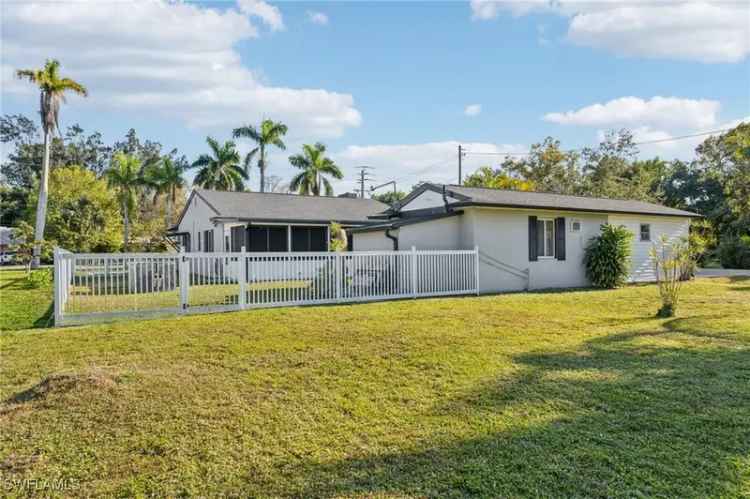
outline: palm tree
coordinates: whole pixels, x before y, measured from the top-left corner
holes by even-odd
[[[168,227],[173,221],[173,212],[177,197],[178,191],[187,185],[183,177],[185,169],[183,165],[174,161],[168,156],[164,156],[157,161],[149,164],[144,167],[143,177],[145,182],[154,192],[154,203],[160,195],[166,195],[167,201],[167,218],[166,222]]]
[[[124,250],[128,251],[129,237],[130,213],[134,212],[135,208],[138,189],[145,183],[141,175],[141,161],[134,155],[129,155],[122,152],[119,152],[114,155],[110,167],[105,173],[109,187],[117,190],[117,196],[120,203],[123,220],[123,234]]]
[[[240,156],[236,149],[234,142],[228,141],[222,146],[213,138],[207,136],[207,142],[213,154],[203,154],[191,165],[200,169],[194,179],[194,184],[208,189],[227,190],[235,190],[240,191],[244,190],[244,181],[248,179],[248,174],[240,165]]]
[[[266,119],[261,122],[260,131],[251,125],[249,125],[234,129],[233,134],[234,138],[250,138],[259,145],[246,155],[244,165],[245,169],[248,173],[255,155],[259,155],[257,164],[260,171],[260,192],[265,192],[265,172],[267,167],[266,146],[273,145],[285,151],[286,146],[281,139],[287,132],[287,126],[280,122],[275,122],[269,119]]]
[[[38,86],[40,90],[40,114],[44,138],[44,153],[38,202],[36,212],[33,255],[31,264],[31,268],[37,268],[40,262],[41,242],[43,240],[47,209],[51,136],[55,130],[59,130],[58,122],[60,105],[65,101],[65,92],[70,91],[83,96],[87,96],[87,90],[83,85],[69,78],[61,78],[59,74],[60,63],[56,60],[47,60],[43,68],[35,70],[18,70],[16,74],[19,79],[27,79]]]
[[[290,189],[304,195],[310,195],[321,196],[321,186],[325,187],[325,195],[333,195],[333,189],[329,181],[324,175],[329,175],[337,179],[343,179],[343,174],[336,164],[329,158],[325,156],[326,147],[321,143],[317,143],[313,146],[309,145],[303,145],[303,154],[294,155],[289,158],[290,163],[294,166],[303,170],[293,178],[290,185]]]

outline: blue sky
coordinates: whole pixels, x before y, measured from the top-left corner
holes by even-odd
[[[170,148],[177,147],[191,158],[204,151],[206,134],[227,140],[232,127],[269,117],[289,123],[288,153],[274,153],[270,172],[287,180],[294,172],[285,159],[303,144],[323,140],[348,177],[336,187],[339,191],[351,189],[357,164],[375,165],[376,183],[397,179],[404,190],[419,180],[454,180],[458,142],[475,151],[523,151],[550,134],[571,148],[595,144],[605,129],[626,127],[635,131],[637,140],[661,139],[722,128],[750,116],[750,7],[747,3],[675,2],[499,2],[265,2],[241,0],[187,4],[131,2],[30,4],[3,3],[3,113],[34,113],[38,98],[31,87],[10,79],[14,68],[39,66],[47,56],[60,58],[66,74],[87,83],[91,94],[88,99],[70,99],[62,114],[62,124],[80,123],[86,130],[101,130],[108,141],[120,138],[130,127]],[[698,139],[643,146],[642,154],[688,158]],[[486,157],[467,157],[468,170],[488,162]]]

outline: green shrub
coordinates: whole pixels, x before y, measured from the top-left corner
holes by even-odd
[[[742,236],[740,237],[728,237],[722,240],[719,249],[719,258],[723,268],[750,269],[750,236]]]
[[[53,274],[51,269],[47,268],[43,268],[41,269],[33,270],[28,273],[26,277],[26,283],[28,288],[40,288],[45,287],[51,285],[53,278]]]
[[[604,288],[614,288],[625,284],[630,270],[631,242],[634,234],[622,226],[616,226],[608,224],[602,224],[600,235],[591,239],[585,249],[584,262],[586,269],[586,275],[594,286]]]

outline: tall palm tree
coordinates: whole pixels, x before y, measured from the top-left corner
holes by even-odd
[[[59,74],[60,63],[56,60],[47,60],[43,68],[34,70],[18,70],[16,74],[19,79],[26,79],[38,86],[40,90],[40,114],[44,138],[44,153],[35,222],[33,255],[31,265],[32,269],[38,267],[41,249],[41,242],[44,237],[48,196],[50,149],[51,137],[55,130],[59,130],[58,122],[60,105],[65,101],[65,92],[70,91],[83,96],[87,96],[87,90],[83,85],[69,78],[62,78]]]
[[[265,173],[267,166],[266,148],[271,145],[278,147],[280,149],[285,150],[286,146],[281,138],[287,133],[288,127],[280,122],[275,122],[269,119],[266,119],[262,121],[259,131],[254,126],[249,125],[234,129],[233,134],[234,138],[249,138],[259,145],[246,155],[244,163],[245,170],[249,173],[249,170],[252,165],[253,158],[258,154],[258,160],[257,164],[260,171],[260,192],[265,192]]]
[[[208,189],[244,191],[244,181],[248,179],[248,174],[240,165],[240,156],[233,141],[228,141],[222,146],[213,138],[207,136],[207,142],[213,154],[203,154],[191,165],[200,169],[194,179],[194,184]]]
[[[309,145],[303,145],[303,154],[290,156],[289,160],[292,165],[303,170],[292,178],[290,189],[304,195],[310,195],[321,196],[321,187],[325,188],[325,195],[333,195],[333,189],[329,181],[324,175],[328,175],[339,180],[343,178],[343,174],[336,164],[329,158],[325,156],[326,147],[321,143],[317,143],[313,146]]]
[[[117,190],[117,197],[120,204],[123,220],[123,237],[124,251],[128,250],[129,241],[130,213],[135,211],[136,200],[138,191],[145,183],[141,174],[141,161],[134,155],[129,155],[122,152],[119,152],[114,155],[110,167],[105,173],[109,187]]]
[[[157,161],[149,164],[144,167],[143,177],[145,182],[153,191],[155,201],[159,196],[166,195],[167,203],[167,218],[166,222],[168,226],[173,222],[173,212],[177,197],[178,191],[187,185],[183,177],[185,168],[168,156],[164,156]]]

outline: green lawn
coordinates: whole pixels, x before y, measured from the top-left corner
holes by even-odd
[[[29,288],[26,284],[26,271],[17,267],[13,268],[0,268],[0,331],[14,330],[37,327],[46,327],[53,324],[52,286],[35,289]]]
[[[0,475],[4,479],[72,479],[63,495],[150,496],[440,497],[597,496],[750,497],[750,279],[703,279],[687,284],[678,319],[655,319],[657,287],[635,286],[615,291],[588,291],[400,301],[348,306],[273,309],[71,328],[4,332],[2,336]]]

